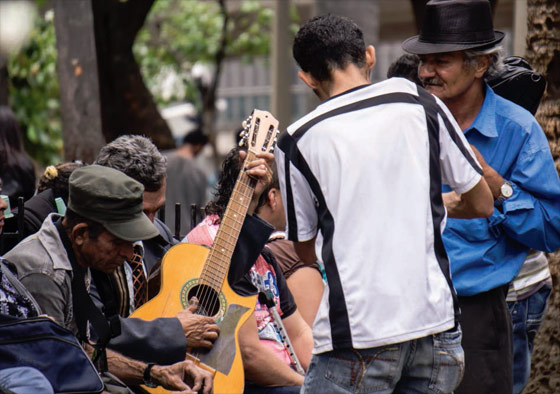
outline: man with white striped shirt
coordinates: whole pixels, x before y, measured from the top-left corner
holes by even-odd
[[[324,265],[328,282],[314,325],[314,354],[301,392],[358,392],[428,391],[450,392],[458,385],[464,368],[460,329],[456,322],[458,310],[449,273],[449,265],[441,237],[446,215],[441,196],[441,182],[449,183],[462,198],[446,214],[456,217],[485,217],[492,213],[492,196],[473,153],[452,116],[442,102],[406,79],[394,78],[374,85],[370,84],[369,73],[375,62],[375,49],[364,44],[362,31],[349,19],[331,14],[311,19],[302,26],[295,38],[293,54],[301,69],[298,75],[323,101],[316,109],[293,124],[280,137],[276,156],[282,194],[287,216],[287,232],[304,262],[311,264],[316,261],[315,249]]]

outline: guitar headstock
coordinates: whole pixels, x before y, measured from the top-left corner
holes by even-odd
[[[241,146],[246,146],[248,150],[254,153],[267,152],[273,153],[275,143],[277,142],[278,128],[279,122],[268,112],[254,109],[252,113],[243,123],[243,130],[240,135],[242,138],[239,144]]]

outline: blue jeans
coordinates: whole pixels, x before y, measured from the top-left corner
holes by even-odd
[[[325,393],[431,393],[450,393],[458,386],[464,371],[464,354],[461,345],[462,331],[458,328],[410,341],[375,348],[339,350],[313,355],[301,392],[306,394]]]
[[[0,387],[7,389],[18,394],[53,394],[53,389],[50,383],[40,371],[34,368],[22,366],[0,370]]]
[[[512,317],[513,329],[513,377],[514,387],[513,394],[520,394],[527,383],[530,376],[531,357],[533,349],[533,345],[534,339],[545,315],[547,303],[552,290],[550,285],[546,284],[535,293],[529,297],[520,301],[507,303]]]

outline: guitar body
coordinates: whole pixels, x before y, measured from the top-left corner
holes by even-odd
[[[244,388],[244,371],[237,337],[240,326],[249,318],[255,307],[256,301],[256,296],[246,297],[240,296],[231,289],[227,280],[224,279],[220,294],[198,284],[210,250],[203,246],[185,243],[181,243],[171,248],[163,258],[161,270],[161,288],[159,294],[135,311],[131,317],[149,320],[159,317],[173,317],[181,310],[188,306],[188,299],[196,295],[201,304],[210,299],[210,307],[213,312],[208,314],[217,318],[220,329],[220,335],[213,348],[208,352],[203,351],[196,356],[202,362],[201,366],[215,371],[214,380],[214,393],[221,394],[242,393]],[[167,393],[170,392],[160,387],[153,389],[143,388],[152,393]]]

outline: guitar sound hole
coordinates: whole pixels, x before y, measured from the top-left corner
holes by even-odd
[[[207,316],[215,316],[219,313],[220,309],[220,304],[218,292],[215,291],[212,287],[205,285],[196,285],[188,292],[187,296],[189,301],[192,297],[196,297],[199,301],[198,308],[196,314]]]

